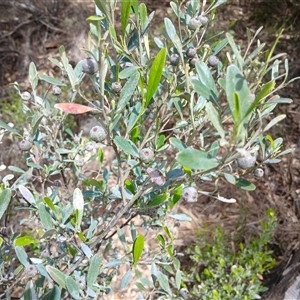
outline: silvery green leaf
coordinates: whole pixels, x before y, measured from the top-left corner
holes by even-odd
[[[174,45],[177,50],[177,51],[181,58],[181,61],[183,61],[183,53],[181,41],[178,35],[177,34],[176,29],[172,22],[169,18],[164,18],[165,27],[168,35],[170,39]]]
[[[168,295],[172,295],[171,289],[170,288],[168,276],[167,276],[160,271],[158,271],[157,274],[157,279],[161,287]]]
[[[271,120],[263,130],[263,131],[267,131],[276,124],[286,118],[286,115],[284,114],[280,114],[282,115],[279,115]]]
[[[120,260],[116,259],[116,260],[111,261],[107,263],[104,265],[103,264],[103,268],[112,268],[118,266],[122,264],[122,260]]]
[[[90,261],[87,277],[87,286],[91,289],[96,280],[98,276],[100,271],[100,267],[101,259],[98,254],[95,254]]]
[[[3,190],[0,195],[0,219],[1,221],[2,217],[6,211],[9,205],[11,199],[11,195],[12,195],[11,189],[7,188]]]
[[[85,255],[90,259],[93,255],[93,254],[89,246],[83,243],[81,243],[81,248]]]
[[[52,266],[48,265],[47,264],[46,269],[47,271],[51,277],[60,287],[65,288],[66,288],[66,284],[65,281],[66,275],[58,269]]]
[[[30,264],[28,260],[28,256],[26,252],[23,247],[15,246],[15,252],[18,259],[22,264],[22,265],[26,267]]]
[[[66,286],[66,287],[68,291],[74,300],[75,299],[81,299],[80,296],[80,291],[78,283],[70,276],[66,276],[65,280]]]
[[[18,185],[18,188],[24,199],[30,203],[31,204],[35,204],[36,202],[34,197],[30,191],[29,189],[24,186],[20,185],[19,187]]]
[[[190,221],[188,222],[192,221],[192,218],[189,216],[185,214],[181,213],[178,213],[174,214],[170,214],[169,217],[173,218],[180,221]]]
[[[127,287],[130,281],[132,274],[132,272],[130,268],[125,274],[122,279],[121,282],[121,289],[122,289]]]

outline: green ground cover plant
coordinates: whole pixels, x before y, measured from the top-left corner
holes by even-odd
[[[175,237],[166,220],[172,218],[173,223],[190,220],[189,216],[177,212],[177,204],[181,201],[194,202],[202,195],[231,204],[239,199],[224,197],[218,184],[221,177],[233,185],[249,191],[256,188],[249,178],[255,174],[262,174],[264,165],[279,162],[282,155],[288,154],[292,149],[283,150],[283,138],[270,136],[270,129],[284,119],[285,115],[273,115],[276,105],[291,103],[292,99],[280,98],[279,91],[288,84],[288,63],[283,54],[272,55],[281,33],[269,50],[258,39],[261,28],[254,32],[247,30],[248,46],[242,50],[230,33],[219,32],[212,36],[207,33],[214,21],[217,8],[226,1],[208,1],[170,2],[176,19],[164,18],[165,37],[151,37],[149,29],[155,18],[154,12],[148,15],[146,5],[135,0],[121,2],[95,0],[95,15],[89,17],[90,31],[84,50],[86,56],[73,68],[63,45],[59,49],[60,59],[49,57],[50,61],[61,70],[62,77],[55,78],[39,72],[34,63],[30,64],[29,75],[32,91],[21,91],[17,82],[14,86],[22,99],[31,105],[22,104],[26,125],[20,130],[0,120],[1,135],[12,134],[18,141],[21,158],[27,167],[5,166],[11,173],[2,178],[0,200],[0,218],[10,217],[13,210],[26,209],[36,228],[32,231],[25,230],[1,237],[1,280],[7,287],[2,294],[9,299],[12,288],[17,285],[24,286],[23,299],[61,299],[65,297],[76,299],[95,299],[113,291],[110,284],[122,266],[127,269],[119,285],[126,289],[133,281],[140,290],[139,299],[171,299],[190,296],[182,290],[184,278],[174,243]],[[91,129],[88,138],[74,131],[67,121],[67,116],[86,113],[96,117],[99,124]],[[159,251],[145,251],[145,235],[135,222],[138,217],[146,228],[159,228],[155,241]],[[97,173],[87,177],[83,171],[83,166],[91,160],[98,164]],[[109,168],[104,165],[105,155],[104,147],[111,147],[115,157]],[[141,262],[152,267],[150,277],[146,278],[139,269]],[[206,190],[205,185],[208,181],[214,183],[214,191]],[[117,24],[119,3],[121,13],[119,30]],[[113,244],[113,236],[118,236],[120,244]],[[113,177],[118,177],[115,185],[108,184]],[[130,236],[124,234],[125,228],[130,228]],[[235,258],[229,258],[228,263],[233,263]],[[262,261],[260,266],[268,268]]]

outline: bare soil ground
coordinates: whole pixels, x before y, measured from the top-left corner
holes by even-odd
[[[300,270],[299,266],[283,276],[283,272],[291,264],[290,259],[296,266],[300,259],[300,191],[299,187],[300,179],[299,171],[300,167],[300,125],[299,121],[300,105],[298,82],[284,90],[282,96],[294,99],[293,105],[279,107],[278,111],[287,115],[285,121],[275,128],[272,133],[275,137],[282,136],[285,140],[286,148],[295,147],[296,151],[282,160],[280,164],[266,166],[264,179],[256,180],[257,189],[252,192],[243,192],[223,182],[224,197],[233,197],[240,200],[235,204],[228,204],[216,202],[204,197],[192,208],[184,203],[180,209],[193,217],[193,222],[182,226],[178,232],[178,241],[180,250],[184,250],[184,246],[193,244],[195,239],[195,229],[201,229],[205,224],[220,225],[232,232],[239,231],[236,227],[237,221],[244,222],[248,237],[259,234],[260,230],[259,221],[265,218],[266,208],[273,208],[278,216],[278,225],[274,238],[274,249],[277,255],[278,265],[266,283],[270,288],[270,293],[266,295],[266,299],[283,299],[283,294],[288,285]],[[76,62],[84,55],[80,50],[88,29],[85,19],[93,13],[93,3],[89,1],[45,1],[31,0],[25,5],[20,1],[6,1],[0,8],[0,62],[2,66],[0,70],[0,96],[8,101],[7,92],[10,83],[17,81],[21,84],[22,89],[27,90],[29,86],[27,80],[28,65],[32,60],[36,63],[38,70],[44,70],[48,74],[56,74],[47,58],[51,56],[57,58],[59,45],[64,45],[72,59]],[[230,28],[235,34],[235,38],[242,42],[246,41],[245,31],[246,27],[256,30],[261,25],[249,17],[249,4],[233,0],[220,10],[218,16],[218,26],[225,29]],[[293,62],[291,66],[291,72],[294,77],[300,74],[300,62],[297,58],[299,47],[292,34],[286,32],[278,47],[279,52],[286,52],[289,60]],[[153,1],[146,1],[150,11],[156,10],[156,23],[158,24],[166,15],[170,14],[169,1]],[[16,154],[12,154],[2,158],[4,164],[16,164]],[[263,38],[270,42],[274,41],[274,34],[268,29]],[[1,150],[6,152],[8,147]]]

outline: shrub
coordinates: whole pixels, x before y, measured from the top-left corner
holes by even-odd
[[[268,244],[272,239],[272,235],[276,227],[277,222],[274,211],[267,210],[267,221],[261,221],[261,232],[258,238],[253,238],[249,244],[245,244],[237,234],[237,238],[241,241],[234,244],[239,244],[239,248],[235,253],[230,245],[230,241],[226,239],[227,233],[220,227],[215,230],[213,241],[209,241],[206,236],[200,234],[199,241],[195,247],[188,250],[194,265],[187,275],[193,286],[191,293],[194,299],[213,300],[221,299],[223,300],[232,299],[241,300],[260,299],[260,293],[266,291],[261,282],[264,273],[275,265],[275,261],[272,257],[272,252],[268,248]]]
[[[11,173],[2,179],[0,202],[0,218],[9,207],[27,210],[35,227],[32,231],[25,229],[1,239],[1,276],[6,280],[25,287],[25,298],[60,299],[69,295],[75,299],[95,298],[111,291],[111,282],[122,266],[127,269],[120,284],[124,289],[134,277],[140,291],[139,300],[155,296],[172,297],[185,294],[181,287],[182,275],[171,226],[166,224],[168,216],[175,222],[190,220],[188,216],[176,212],[175,205],[180,201],[184,188],[186,199],[195,201],[200,194],[225,202],[236,202],[234,198],[226,199],[218,188],[218,178],[225,178],[229,183],[246,190],[252,190],[256,187],[245,177],[264,164],[277,163],[283,154],[289,153],[291,149],[281,151],[283,139],[269,134],[271,128],[283,119],[286,115],[272,116],[273,111],[278,104],[291,103],[291,99],[281,98],[276,94],[287,84],[288,62],[284,60],[284,74],[279,72],[283,55],[272,56],[277,39],[272,48],[264,52],[264,44],[254,44],[260,29],[251,38],[249,33],[249,46],[242,52],[229,33],[210,36],[208,30],[214,21],[216,8],[226,1],[213,1],[208,7],[205,1],[192,1],[188,3],[170,2],[177,19],[176,27],[168,17],[164,19],[166,38],[155,37],[153,44],[149,38],[149,28],[155,13],[148,15],[146,5],[135,1],[122,1],[120,30],[117,25],[117,8],[110,2],[96,0],[96,15],[89,17],[90,33],[85,50],[86,55],[73,69],[63,46],[59,48],[60,60],[49,58],[61,71],[63,77],[55,78],[38,72],[33,62],[29,66],[29,79],[32,89],[31,106],[22,105],[27,122],[22,130],[18,130],[1,121],[2,133],[8,132],[23,141],[20,154],[27,167],[7,166]],[[67,116],[91,112],[100,124],[86,137],[75,133],[66,121]],[[145,234],[143,228],[159,228],[153,249],[144,250]],[[247,151],[255,155],[255,161],[245,170],[238,168],[237,159]],[[142,263],[151,265],[151,277],[145,278],[138,267]],[[103,147],[108,147],[116,156],[109,167],[104,164],[107,153]],[[83,171],[86,164],[92,161],[96,164],[95,172],[89,177]],[[205,181],[212,181],[216,188],[211,192],[205,188]],[[180,57],[178,63],[168,63],[175,53]],[[191,46],[197,53],[185,54]],[[9,298],[11,288],[7,288],[4,295]],[[143,226],[137,227],[138,216]],[[215,63],[208,63],[213,54]],[[110,184],[115,175],[117,184]],[[191,26],[190,21],[194,18],[198,19]],[[14,86],[22,96],[18,84]],[[124,233],[130,227],[130,236]],[[117,235],[120,243],[112,239]]]

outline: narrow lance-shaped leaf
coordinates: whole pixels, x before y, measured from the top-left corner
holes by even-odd
[[[220,141],[221,146],[223,146],[227,144],[227,142],[225,138],[225,130],[224,130],[221,122],[220,117],[217,110],[216,110],[211,102],[208,102],[205,107],[207,115],[212,124],[219,134],[220,134],[221,138],[221,143]]]
[[[126,1],[122,1],[121,12],[121,22],[122,34],[123,38],[125,36],[126,28],[127,26],[130,13],[131,5],[132,0],[128,0]]]
[[[161,287],[164,291],[170,295],[172,294],[169,283],[169,280],[167,276],[160,271],[158,271],[157,274],[157,279]]]
[[[236,123],[241,123],[242,121],[246,122],[249,117],[245,118],[246,115],[252,103],[253,98],[252,96],[246,80],[239,69],[234,65],[230,65],[227,70],[226,79],[226,94],[228,103],[233,116]]]
[[[201,91],[196,91],[207,100],[208,100],[212,102],[217,106],[218,106],[218,92],[216,87],[215,82],[212,76],[211,71],[207,65],[203,62],[202,61],[198,61],[197,63],[196,61],[196,69],[200,83],[201,87]],[[194,80],[193,83],[197,82],[197,80]]]
[[[22,264],[22,265],[26,267],[27,266],[30,264],[28,260],[28,256],[26,252],[23,247],[17,246],[15,246],[15,252],[17,257]]]
[[[22,137],[22,135],[18,133],[19,132],[12,127],[0,120],[0,127],[1,127],[16,135],[20,137]]]
[[[241,52],[239,51],[237,46],[235,42],[234,41],[233,37],[230,33],[226,33],[226,36],[230,45],[237,60],[239,68],[242,70],[244,63],[244,61],[241,55]]]
[[[142,235],[138,235],[134,242],[133,247],[133,251],[132,249],[133,255],[133,260],[134,264],[137,264],[142,254],[144,247],[144,236]]]
[[[39,77],[40,79],[49,83],[53,85],[62,86],[66,86],[66,84],[61,82],[61,81],[55,78],[48,76],[49,75],[40,74]]]
[[[136,69],[135,71],[128,80],[122,89],[120,96],[119,102],[117,107],[119,112],[120,111],[127,105],[127,104],[131,98],[137,86],[139,79],[139,73]]]
[[[51,277],[60,287],[65,288],[66,288],[66,282],[65,284],[66,275],[62,272],[54,267],[47,265],[46,268],[47,271]]]
[[[165,67],[166,59],[166,48],[164,48],[159,51],[154,60],[150,71],[148,84],[146,96],[146,108],[157,89],[162,76],[164,65]]]
[[[264,132],[269,130],[270,128],[279,122],[286,118],[286,115],[284,114],[282,114],[278,116],[271,120],[268,124],[263,130]]]
[[[3,190],[0,195],[0,220],[6,211],[9,205],[11,198],[11,193],[12,195],[11,189],[7,188],[8,189]]]
[[[87,286],[90,288],[92,288],[93,285],[96,280],[98,275],[99,275],[100,267],[101,260],[98,254],[95,254],[90,261],[87,277]]]
[[[33,92],[35,96],[35,91],[38,84],[38,75],[35,64],[32,62],[31,61],[29,68],[29,80],[31,84],[33,91]]]
[[[73,193],[73,206],[76,213],[76,230],[79,231],[83,215],[84,205],[84,200],[83,195],[80,189],[76,187]]]
[[[70,294],[73,298],[74,299],[80,299],[80,291],[79,286],[75,280],[70,276],[66,276],[65,282],[66,284],[67,289]]]
[[[176,32],[176,29],[172,22],[169,18],[165,18],[164,21],[166,30],[169,37],[172,42],[177,50],[177,51],[180,56],[182,61],[183,61],[183,53],[181,41],[179,37]]]

